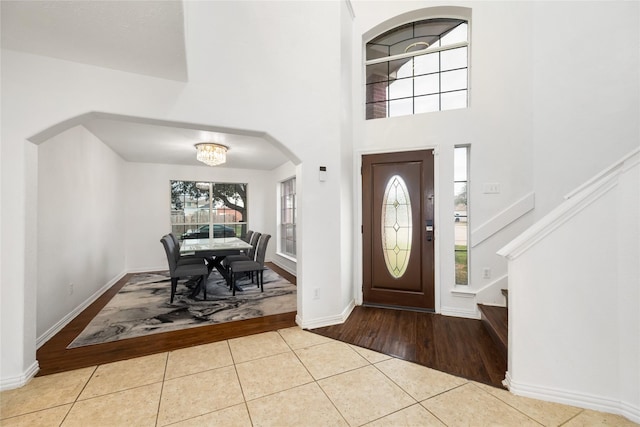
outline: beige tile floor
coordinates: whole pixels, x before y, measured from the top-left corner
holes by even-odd
[[[637,425],[619,416],[515,396],[508,392],[333,340],[294,327],[281,330],[68,372],[35,378],[22,388],[0,393],[0,426],[266,426],[524,426],[588,426],[597,425],[628,426]]]

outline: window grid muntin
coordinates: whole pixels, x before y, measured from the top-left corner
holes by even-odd
[[[288,256],[295,258],[297,253],[296,230],[297,201],[296,194],[296,178],[294,177],[282,182],[281,181],[280,194],[280,252]]]
[[[415,95],[415,78],[431,74],[438,74],[439,79],[438,108],[419,112],[443,111],[442,95],[454,92],[464,95],[464,103],[455,103],[445,109],[468,108],[469,79],[468,66],[469,51],[468,46],[468,22],[463,20],[453,20],[459,21],[458,25],[449,31],[440,35],[436,43],[432,44],[428,49],[409,52],[393,56],[385,56],[372,59],[366,61],[367,74],[366,89],[365,113],[366,119],[393,117],[391,101],[396,101],[400,99],[413,99],[411,113],[404,113],[399,115],[416,114],[415,97],[420,96],[427,96],[436,95],[436,93]],[[399,67],[396,72],[390,73],[390,63],[410,57],[412,74],[409,78],[413,79],[412,83],[414,90],[411,96],[396,98],[389,98],[389,86],[400,79],[393,77],[406,63]],[[442,72],[466,70],[464,87],[442,91]],[[438,71],[431,73],[415,74],[415,58],[423,55],[438,55]],[[441,53],[465,49],[466,66],[462,67],[443,69]],[[466,41],[453,43],[442,47],[441,40],[461,26],[465,25]],[[386,79],[376,79],[377,73],[371,73],[374,78],[370,77],[370,71],[375,71],[375,67],[382,69],[379,64],[386,64]],[[420,21],[398,27],[385,33],[374,40],[405,27],[429,21],[437,21],[437,19]],[[372,84],[382,85],[386,84],[387,88],[384,99],[380,95],[381,91],[376,91]],[[396,44],[416,39],[412,37],[396,42]],[[367,47],[374,44],[370,42]]]
[[[469,145],[454,146],[454,225],[455,241],[454,245],[455,265],[455,281],[456,285],[469,285],[469,191],[469,161],[470,149]],[[461,160],[455,155],[457,150],[464,150],[464,165],[456,164]],[[464,210],[462,214],[457,210],[461,205],[461,200],[464,200]],[[464,197],[461,196],[462,191],[458,190],[464,187]],[[459,173],[464,172],[462,176]],[[458,244],[463,242],[464,245]]]
[[[248,211],[247,206],[246,183],[230,183],[197,181],[171,180],[170,184],[172,196],[170,203],[171,214],[170,219],[172,232],[179,238],[188,231],[195,231],[204,226],[209,226],[209,237],[232,237],[224,235],[220,236],[214,235],[217,225],[232,228],[236,237],[242,237],[246,234]],[[236,194],[236,201],[243,200],[240,204],[244,209],[244,215],[223,204],[219,208],[215,203],[214,193],[213,189],[216,185],[221,186],[244,186],[244,199],[240,194]],[[174,192],[173,186],[177,183],[182,183],[186,185],[192,184],[207,196],[194,199],[187,193]],[[198,213],[194,216],[190,217],[185,214],[184,209],[194,209]],[[183,208],[178,208],[174,202],[178,197]],[[234,217],[232,221],[228,221],[229,212]],[[199,205],[203,202],[207,202],[203,208]],[[178,213],[181,209],[183,211],[182,216]]]
[[[449,38],[458,31],[462,25],[468,25],[468,21],[464,19],[452,18],[430,18],[401,25],[385,32],[375,37],[366,44],[366,58],[368,63],[378,60],[391,57],[410,56],[411,53],[417,53],[424,52],[424,49],[407,52],[408,46],[406,46],[402,49],[404,43],[416,41],[426,41],[430,44],[429,48],[435,49],[442,47],[442,40]],[[386,56],[378,56],[375,58],[370,58],[370,53],[374,53],[372,47],[376,47],[380,51],[386,50]],[[449,42],[450,45],[468,41],[468,27],[465,31],[465,37],[459,37],[462,39],[457,42],[454,40]],[[392,54],[392,51],[399,45],[403,53]],[[430,27],[426,33],[422,33],[422,28]],[[402,38],[396,38],[401,37],[403,32],[407,35]],[[452,28],[449,26],[455,24]],[[436,27],[440,25],[439,29]]]
[[[442,95],[453,93],[459,93],[468,92],[468,67],[461,67],[444,70],[440,70],[436,72],[413,75],[409,77],[403,77],[394,79],[390,78],[386,81],[377,81],[373,83],[367,84],[367,86],[383,86],[386,82],[387,86],[386,91],[387,95],[385,101],[367,101],[365,105],[385,104],[387,111],[391,110],[390,105],[391,101],[406,100],[413,99],[425,96],[430,96],[437,95],[439,100],[438,105],[438,111],[442,111]],[[458,71],[466,71],[466,83],[464,87],[460,88],[456,88],[449,90],[442,90],[442,74],[457,72]],[[416,78],[424,77],[437,76],[438,80],[438,86],[439,90],[425,93],[416,94],[415,83]],[[391,84],[404,81],[412,83],[412,95],[400,96],[395,97],[390,94],[392,89]],[[413,114],[415,114],[415,104],[413,107]],[[388,113],[386,117],[392,117]],[[442,61],[438,61],[440,65]]]

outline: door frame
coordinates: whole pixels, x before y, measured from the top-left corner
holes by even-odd
[[[427,150],[433,150],[434,158],[434,200],[436,208],[434,211],[434,222],[436,225],[434,232],[434,307],[435,313],[441,313],[441,287],[440,283],[441,271],[441,253],[439,228],[438,224],[441,224],[440,217],[440,181],[439,176],[440,166],[439,145],[427,145],[418,147],[399,147],[392,150],[387,148],[376,150],[357,150],[354,157],[354,171],[356,176],[354,194],[356,202],[354,215],[357,220],[354,229],[354,257],[353,261],[354,269],[353,273],[354,281],[354,296],[356,305],[363,305],[363,261],[362,220],[363,209],[362,202],[362,156],[372,154],[383,154]]]

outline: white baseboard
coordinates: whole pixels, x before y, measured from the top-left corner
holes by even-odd
[[[508,289],[508,275],[505,274],[477,291],[476,296],[476,302],[480,304],[503,306],[506,305],[504,296],[502,293],[502,289]]]
[[[624,416],[629,419],[636,423],[640,424],[640,407],[634,406],[627,402],[621,402],[620,404],[621,410],[620,415]]]
[[[12,377],[0,380],[0,391],[4,391],[13,389],[21,387],[25,385],[36,375],[39,370],[39,365],[36,360],[23,374],[16,377]]]
[[[509,389],[513,394],[545,401],[554,402],[582,408],[621,415],[636,423],[640,423],[640,407],[634,406],[629,403],[601,396],[585,393],[580,393],[515,382],[507,372],[505,381]]]
[[[354,300],[351,300],[347,307],[339,315],[307,320],[301,318],[298,312],[295,319],[296,323],[303,329],[311,329],[328,326],[344,323],[351,313],[355,307],[355,303]]]
[[[87,299],[50,328],[36,340],[36,347],[39,348],[67,325],[72,320],[96,300],[116,283],[125,276],[126,272],[122,272],[112,279],[93,294]]]
[[[270,262],[271,262],[280,268],[284,270],[290,274],[294,276],[298,275],[297,274],[297,272],[295,269],[291,269],[290,266],[288,266],[279,261],[275,258],[273,259],[271,259]]]
[[[168,271],[169,269],[167,264],[164,264],[164,265],[156,267],[139,268],[133,269],[129,269],[128,268],[127,273],[146,273],[153,272]]]
[[[502,383],[509,391],[511,388],[511,377],[509,372],[508,370],[505,374],[505,378],[502,382]]]
[[[480,319],[480,312],[476,309],[464,309],[457,307],[448,307],[442,306],[440,309],[440,314],[448,316],[475,319]]]

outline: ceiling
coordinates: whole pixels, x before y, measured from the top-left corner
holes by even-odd
[[[187,69],[183,2],[174,0],[153,1],[62,1],[11,1],[3,0],[1,4],[2,48],[20,51],[167,79],[187,81]]]
[[[188,75],[185,42],[185,28],[184,5],[182,0],[132,0],[124,1],[102,0],[45,1],[1,0],[0,5],[2,48],[166,79],[181,81],[188,81]],[[176,124],[144,123],[117,117],[104,118],[89,114],[80,123],[127,161],[136,162],[193,165],[203,165],[195,159],[195,143],[206,141],[217,142],[229,146],[228,161],[223,167],[270,170],[285,163],[289,158],[269,138],[257,133],[210,128],[205,130]]]
[[[264,136],[253,135],[242,132],[218,131],[210,127],[206,130],[189,127],[167,126],[106,118],[90,118],[84,122],[84,126],[127,161],[136,162],[204,166],[196,158],[195,143],[211,141],[228,146],[227,162],[219,167],[266,170],[272,170],[286,162],[289,158]]]

